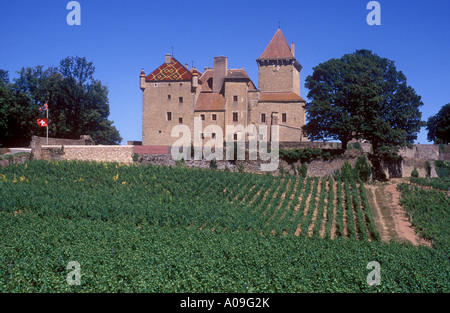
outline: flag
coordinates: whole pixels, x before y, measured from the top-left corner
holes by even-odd
[[[48,119],[46,118],[42,119],[37,119],[37,122],[40,127],[47,127],[48,125]]]
[[[39,111],[48,110],[48,105],[46,102],[44,105],[39,108]]]

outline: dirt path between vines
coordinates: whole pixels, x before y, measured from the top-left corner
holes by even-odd
[[[388,183],[382,184],[366,185],[367,192],[370,206],[371,206],[373,218],[381,237],[383,241],[395,240],[401,242],[410,242],[415,245],[425,245],[431,247],[431,244],[417,235],[407,215],[405,210],[400,204],[401,193],[397,189],[397,184],[398,184],[404,181],[401,179],[391,179]]]

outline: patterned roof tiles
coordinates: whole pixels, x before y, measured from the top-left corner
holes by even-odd
[[[178,61],[172,57],[170,63],[164,63],[156,69],[146,77],[146,81],[180,81],[191,80],[192,76],[192,73]]]

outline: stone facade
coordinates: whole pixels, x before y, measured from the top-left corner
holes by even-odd
[[[295,57],[293,43],[290,48],[282,32],[278,30],[262,54],[257,60],[259,71],[259,88],[257,88],[244,69],[228,69],[228,59],[224,56],[214,57],[213,68],[205,68],[203,72],[182,64],[170,55],[166,55],[164,63],[147,76],[142,69],[140,77],[140,87],[143,92],[143,116],[142,145],[172,145],[179,142],[180,135],[178,131],[171,135],[176,125],[185,125],[189,131],[191,143],[199,142],[203,144],[220,140],[226,141],[247,140],[252,136],[262,140],[261,134],[247,131],[249,125],[256,125],[256,132],[262,124],[270,129],[270,125],[279,125],[279,142],[295,142],[308,141],[301,129],[305,122],[305,100],[300,97],[300,76],[301,66]],[[201,121],[201,130],[196,129],[194,123],[195,116]],[[221,126],[220,132],[206,126]],[[227,133],[227,126],[234,126],[234,129]],[[271,141],[270,130],[267,139]]]
[[[87,146],[83,145],[79,146],[70,146],[50,145],[48,146],[42,146],[39,154],[34,155],[34,159],[55,160],[72,160],[87,161],[106,162],[129,163],[133,163],[133,146],[101,146],[103,145],[95,146]]]

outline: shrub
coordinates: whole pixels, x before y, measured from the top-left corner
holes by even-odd
[[[429,162],[427,160],[425,164],[426,172],[426,177],[429,177],[427,178],[431,177],[431,166]]]
[[[299,161],[303,163],[306,162],[308,163],[321,158],[325,160],[331,159],[331,155],[329,152],[325,152],[321,149],[301,148],[297,148],[293,149],[280,149],[279,153],[280,157],[284,159],[290,163],[295,163],[293,162]]]
[[[307,167],[306,163],[302,163],[301,165],[297,165],[297,169],[298,175],[302,177],[306,177],[307,175]]]
[[[356,143],[349,143],[347,146],[347,150],[351,150],[353,149],[357,150],[362,151],[362,148],[360,143],[358,142],[354,142]]]
[[[353,169],[351,165],[348,161],[345,161],[344,165],[341,168],[341,180],[344,181],[352,181],[354,178],[354,173]]]
[[[435,162],[434,160],[435,167],[437,174],[440,178],[445,178],[450,177],[450,162],[448,161],[436,160]]]
[[[416,167],[414,167],[413,171],[411,173],[411,177],[415,177],[415,178],[419,177],[419,174]]]
[[[355,178],[359,177],[363,182],[367,182],[369,179],[371,175],[371,168],[367,161],[366,157],[364,156],[365,155],[358,157],[356,161],[354,170],[355,172]]]

